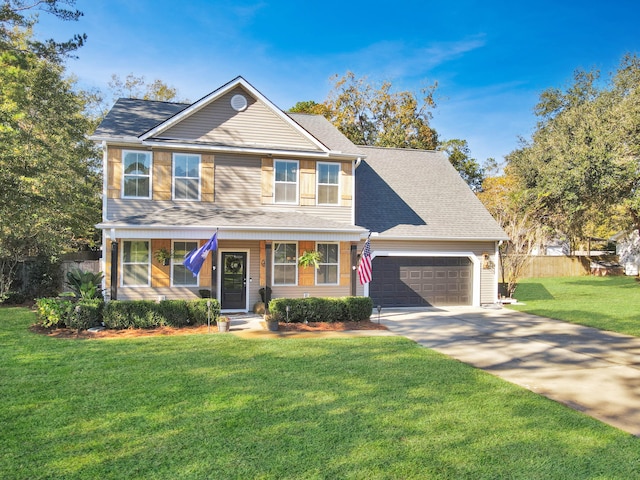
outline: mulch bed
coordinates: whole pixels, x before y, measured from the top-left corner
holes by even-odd
[[[161,327],[149,329],[104,330],[99,332],[79,331],[73,329],[63,328],[48,329],[34,323],[30,328],[32,332],[58,338],[87,339],[116,338],[129,338],[159,336],[218,333],[217,326],[213,324],[210,329],[205,325],[199,326],[190,326],[178,328],[170,327]],[[369,330],[387,330],[386,326],[370,321],[360,322],[311,322],[307,324],[299,323],[279,323],[279,331],[317,332],[328,331]]]

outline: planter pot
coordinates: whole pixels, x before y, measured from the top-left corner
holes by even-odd
[[[217,323],[219,332],[229,332],[230,326],[230,322],[222,322],[218,321]]]
[[[266,322],[267,326],[267,329],[270,331],[278,331],[279,327],[278,321],[275,321],[271,320],[273,321],[268,321]]]

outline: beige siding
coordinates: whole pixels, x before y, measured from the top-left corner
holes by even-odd
[[[215,204],[222,207],[237,208],[246,208],[259,207],[261,203],[261,166],[262,162],[259,157],[224,155],[216,155],[215,166]]]
[[[289,123],[277,115],[263,103],[254,99],[240,86],[204,107],[157,136],[162,138],[191,140],[229,145],[252,147],[262,146],[319,151],[318,147]],[[231,108],[230,101],[234,94],[242,94],[248,99],[248,107],[243,112],[237,112]]]
[[[336,286],[308,286],[304,287],[300,286],[296,287],[292,286],[272,286],[272,298],[302,298],[306,295],[310,297],[342,297],[350,295],[350,287]]]

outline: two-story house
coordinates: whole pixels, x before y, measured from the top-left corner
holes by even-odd
[[[476,304],[494,302],[497,296],[496,257],[497,242],[507,238],[441,153],[355,146],[322,116],[284,113],[240,76],[192,104],[183,104],[127,99],[119,99],[91,138],[102,144],[104,157],[103,221],[97,226],[103,230],[103,266],[106,290],[111,298],[126,299],[188,298],[208,289],[226,311],[248,311],[260,297],[260,288],[269,287],[273,297],[372,295],[375,301],[385,305]],[[184,255],[207,241],[217,232],[218,249],[210,255],[196,277],[182,265]],[[373,281],[363,287],[358,283],[355,268],[362,245],[371,231]],[[305,251],[321,252],[319,268],[299,267],[297,259]],[[171,252],[171,258],[164,263],[156,253]]]

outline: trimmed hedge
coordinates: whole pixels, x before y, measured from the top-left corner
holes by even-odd
[[[372,314],[373,302],[370,297],[356,297],[326,298],[311,297],[307,298],[279,298],[271,300],[269,304],[269,312],[281,322],[287,319],[286,305],[289,305],[288,321],[293,323],[310,322],[330,322],[363,321],[368,320]]]
[[[181,327],[188,325],[202,325],[207,323],[207,299],[187,300],[165,300],[160,302],[140,300],[136,301],[111,301],[107,303],[100,299],[88,299],[75,302],[67,298],[41,298],[36,301],[36,309],[38,321],[46,328],[61,328],[66,327],[78,329],[86,329],[103,324],[108,328],[116,329],[135,328],[151,328],[161,326]],[[215,299],[211,301],[211,318],[213,324],[220,315],[220,303]]]
[[[159,302],[144,300],[122,301],[112,300],[105,305],[103,320],[105,327],[113,329],[138,328],[151,328],[161,326],[181,327],[188,325],[201,325],[207,323],[207,301],[211,301],[211,318],[212,322],[216,321],[220,312],[220,303],[214,299],[199,299],[197,300],[164,300]]]

